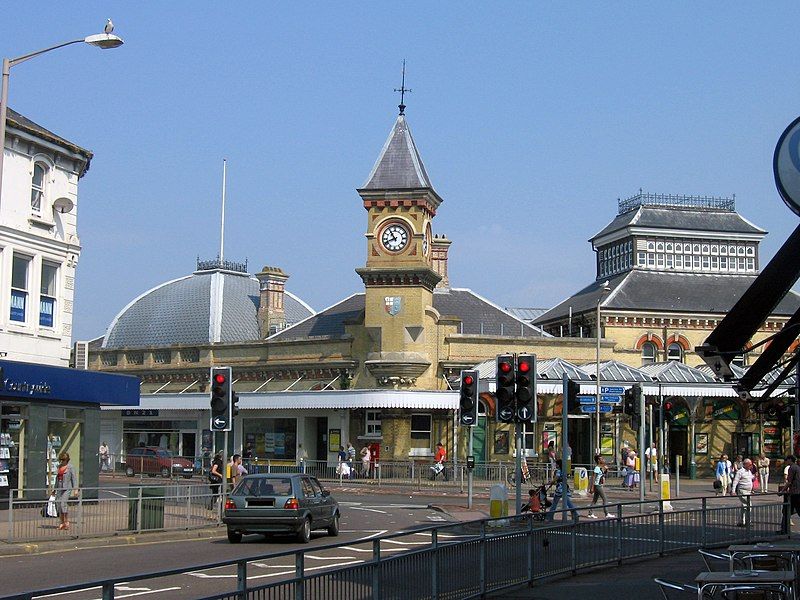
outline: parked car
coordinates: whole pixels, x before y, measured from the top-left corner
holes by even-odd
[[[294,533],[300,542],[307,543],[310,539],[312,530],[326,529],[330,536],[339,536],[340,510],[337,502],[316,478],[302,474],[255,474],[245,476],[233,490],[225,504],[223,522],[227,527],[228,540],[232,543],[240,543],[243,534],[256,533],[267,535],[275,533]]]
[[[156,447],[137,447],[128,451],[125,463],[125,471],[127,476],[132,477],[139,473],[155,476],[159,474],[166,478],[173,476],[181,476],[185,478],[191,478],[194,472],[194,467],[191,461],[181,457],[174,456],[171,451]]]

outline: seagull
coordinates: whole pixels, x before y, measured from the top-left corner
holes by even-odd
[[[111,34],[112,33],[114,29],[114,25],[111,19],[109,18],[104,28],[104,32],[107,34]]]

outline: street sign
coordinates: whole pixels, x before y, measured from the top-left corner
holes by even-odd
[[[580,405],[581,412],[586,413],[596,413],[596,405]],[[600,404],[600,413],[607,413],[612,412],[614,408],[613,405],[607,404]]]
[[[591,396],[587,395],[577,395],[578,403],[583,405],[590,404],[596,404],[596,396],[592,395]]]
[[[620,404],[622,401],[622,395],[601,395],[600,399],[601,403],[614,404]]]
[[[624,388],[620,386],[601,386],[600,390],[602,394],[624,394]]]

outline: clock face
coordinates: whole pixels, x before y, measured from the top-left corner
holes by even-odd
[[[391,224],[384,229],[381,235],[381,243],[386,249],[392,252],[398,252],[405,248],[408,243],[409,239],[408,231],[402,225],[396,224]]]

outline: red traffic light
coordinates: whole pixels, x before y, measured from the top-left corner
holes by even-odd
[[[222,384],[225,383],[226,379],[225,375],[221,373],[218,373],[214,375],[214,382],[218,384]]]
[[[520,361],[518,365],[518,370],[521,372],[526,373],[530,371],[531,367],[530,363],[526,361]]]
[[[463,378],[463,383],[466,385],[472,385],[474,382],[473,376],[467,375]]]
[[[669,411],[672,410],[673,406],[672,402],[666,401],[668,402],[665,402],[663,407],[665,411]]]
[[[510,363],[506,362],[500,362],[498,366],[499,370],[503,372],[504,373],[509,373],[512,369],[512,367]]]

